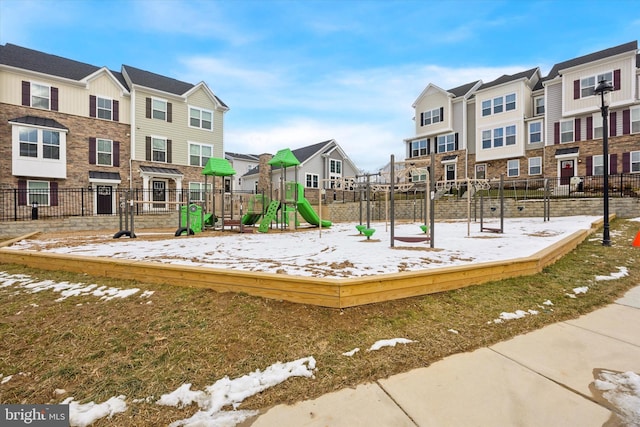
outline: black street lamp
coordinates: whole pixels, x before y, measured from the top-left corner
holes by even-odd
[[[611,246],[609,220],[609,173],[608,138],[608,109],[609,107],[605,101],[605,95],[613,90],[613,87],[611,83],[603,79],[594,90],[594,94],[600,94],[601,98],[601,108],[603,124],[603,170],[604,198],[603,202],[604,210],[603,236],[602,243],[603,246]]]

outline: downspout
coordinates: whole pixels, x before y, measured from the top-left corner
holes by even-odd
[[[135,151],[136,129],[135,122],[135,90],[131,91],[130,114],[130,144],[129,167],[129,187],[131,192],[133,190],[132,171],[132,163]]]

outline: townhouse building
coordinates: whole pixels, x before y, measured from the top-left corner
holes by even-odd
[[[0,189],[17,189],[15,202],[2,203],[2,208],[25,209],[37,202],[40,207],[58,207],[63,192],[68,195],[71,189],[81,190],[82,210],[87,209],[89,214],[113,214],[118,203],[115,190],[134,188],[145,190],[145,199],[161,202],[177,201],[183,188],[200,188],[204,182],[201,172],[209,157],[223,157],[223,117],[228,108],[203,82],[192,84],[124,65],[117,71],[80,62],[11,44],[0,45]]]
[[[551,178],[555,186],[568,186],[572,177],[598,176],[603,174],[601,99],[593,93],[600,80],[610,81],[614,89],[609,95],[609,174],[640,173],[640,58],[637,40],[556,64],[544,78],[538,67],[511,75],[504,75],[488,83],[479,81],[448,90],[443,90],[430,83],[414,103],[416,134],[405,140],[407,159],[432,166],[437,180],[451,180],[469,178],[492,179],[504,174],[507,178],[520,179]],[[435,164],[431,165],[431,152],[435,152]]]

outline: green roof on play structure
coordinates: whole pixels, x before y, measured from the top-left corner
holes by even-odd
[[[274,166],[287,167],[300,165],[299,161],[292,152],[289,148],[283,149],[278,151],[274,157],[267,164]]]
[[[216,176],[228,176],[235,175],[236,171],[232,167],[228,160],[223,158],[209,158],[205,167],[202,172],[203,175]]]

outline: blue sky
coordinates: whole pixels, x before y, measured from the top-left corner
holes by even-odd
[[[412,104],[430,82],[447,89],[478,79],[488,82],[500,76],[539,66],[544,76],[555,63],[638,39],[640,32],[640,7],[632,0],[589,1],[548,1],[346,0],[342,1],[178,0],[0,0],[0,44],[11,43],[119,71],[122,63],[196,84],[202,80],[231,108],[225,118],[225,151],[260,154],[286,148],[292,149],[335,138],[359,168],[373,173],[389,161],[390,153],[404,159],[404,139],[414,135]]]

